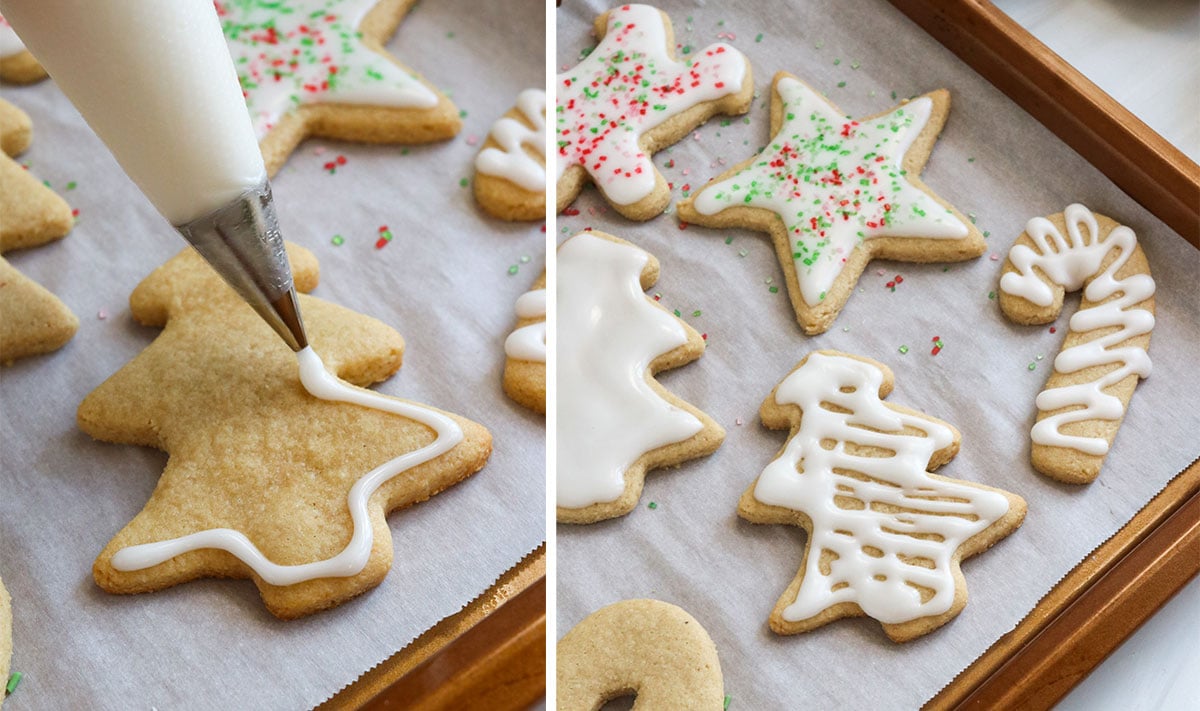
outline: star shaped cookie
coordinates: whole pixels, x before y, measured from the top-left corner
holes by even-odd
[[[456,136],[461,124],[457,109],[450,100],[414,72],[384,52],[383,46],[416,0],[284,0],[268,3],[222,1],[215,3],[269,173],[274,175],[297,145],[309,136],[373,143],[423,144]]]
[[[613,208],[630,219],[647,220],[661,213],[671,199],[666,181],[651,162],[652,154],[671,144],[717,113],[738,114],[748,111],[754,91],[750,62],[734,48],[721,42],[690,53],[681,61],[674,58],[674,40],[669,18],[653,6],[623,5],[598,17],[595,27],[600,43],[581,63],[556,77],[557,211],[562,212],[578,195],[586,181],[593,181]]]
[[[268,326],[190,248],[152,273],[131,295],[131,312],[140,323],[165,327],[152,344],[87,396],[77,411],[80,428],[99,440],[154,447],[169,452],[168,464],[146,506],[103,548],[92,569],[98,585],[111,593],[149,592],[201,577],[252,578],[270,612],[290,619],[335,606],[378,585],[388,572],[394,550],[385,514],[424,500],[481,469],[491,452],[491,437],[482,426],[460,417],[341,383],[317,364],[317,376],[308,370],[317,354],[335,376],[361,387],[387,378],[399,368],[404,342],[394,330],[377,320],[303,294],[300,298],[312,347],[297,358]],[[288,246],[297,290],[310,291],[317,282],[317,263],[310,251]]]
[[[918,178],[949,112],[949,94],[944,90],[933,91],[876,116],[854,120],[797,78],[782,72],[773,79],[770,140],[762,152],[710,181],[706,186],[678,205],[678,215],[686,222],[715,227],[744,227],[770,233],[784,271],[792,304],[803,330],[810,335],[825,332],[836,318],[871,258],[916,262],[961,261],[982,255],[986,248],[980,231]]]
[[[0,155],[0,253],[14,249],[34,247],[64,237],[74,225],[71,208],[56,194],[9,156],[23,152],[31,142],[32,130],[30,117],[9,103],[0,99],[0,147],[6,155]],[[44,288],[23,275],[0,256],[0,363],[8,364],[16,359],[54,351],[70,340],[78,326],[78,320],[60,300]]]

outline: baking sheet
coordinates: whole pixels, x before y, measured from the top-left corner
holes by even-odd
[[[285,624],[269,616],[249,581],[199,581],[147,596],[110,596],[91,581],[91,561],[110,537],[142,507],[166,461],[165,454],[148,449],[94,442],[75,427],[74,409],[86,394],[153,340],[159,330],[137,326],[128,314],[128,294],[145,275],[185,246],[118,167],[52,82],[3,89],[3,96],[33,116],[34,146],[21,158],[81,212],[73,233],[54,245],[5,255],[20,270],[58,294],[81,318],[79,333],[61,352],[0,369],[0,575],[14,598],[14,668],[26,675],[4,708],[234,708],[295,709],[315,705],[473,598],[544,539],[544,420],[507,399],[500,388],[504,340],[514,324],[513,303],[542,271],[545,235],[540,222],[512,225],[489,219],[475,207],[470,188],[460,186],[492,122],[512,106],[520,90],[544,85],[544,9],[539,3],[447,1],[416,6],[388,46],[393,53],[447,92],[466,113],[462,134],[451,141],[424,147],[362,146],[315,140],[304,143],[272,182],[284,236],[314,251],[321,262],[321,283],[314,295],[381,319],[401,332],[407,341],[403,369],[376,389],[462,414],[490,428],[495,452],[482,472],[424,503],[389,517],[396,553],[391,573],[378,588],[334,610]],[[395,236],[382,250],[373,246],[384,224]],[[332,175],[322,167],[340,154],[348,160]]]
[[[558,219],[558,240],[590,226],[632,241],[659,257],[663,277],[651,291],[709,338],[701,360],[658,377],[666,387],[712,415],[728,432],[724,446],[707,458],[649,474],[639,507],[624,518],[587,526],[557,526],[558,634],[564,634],[590,611],[624,598],[654,597],[678,604],[696,616],[716,641],[732,708],[916,708],[1023,618],[1056,581],[1124,523],[1197,453],[1200,390],[1192,350],[1200,340],[1200,303],[1193,290],[1200,254],[1003,95],[884,1],[816,0],[809,2],[660,3],[674,22],[677,44],[698,50],[722,38],[747,54],[753,66],[758,94],[747,120],[716,118],[655,159],[677,198],[756,152],[769,138],[769,86],[773,73],[786,69],[828,95],[851,116],[875,115],[904,98],[944,86],[953,94],[950,118],[922,178],[987,232],[989,254],[970,262],[940,266],[874,261],[829,333],[806,338],[797,326],[770,238],[748,230],[681,229],[671,213],[641,224],[622,219],[589,187],[572,207],[580,214]],[[963,566],[971,601],[959,616],[940,630],[902,646],[891,643],[873,619],[842,620],[806,634],[782,638],[767,630],[767,615],[801,564],[806,534],[797,527],[752,525],[736,517],[737,498],[786,442],[786,432],[765,430],[756,416],[761,401],[806,353],[824,347],[876,357],[895,371],[896,387],[889,399],[946,420],[962,431],[962,452],[938,473],[1019,492],[1029,503],[1028,519],[1017,532]],[[1153,375],[1141,384],[1098,481],[1084,487],[1061,485],[1034,472],[1028,461],[1035,397],[1045,381],[1080,297],[1069,295],[1063,315],[1050,326],[1022,327],[1006,321],[994,299],[1003,258],[1029,218],[1061,211],[1077,201],[1135,228],[1158,283]],[[563,71],[595,44],[591,24],[605,3],[572,1],[558,11],[557,70]],[[930,355],[934,336],[946,345],[937,356]],[[904,279],[893,291],[885,285],[899,274]]]

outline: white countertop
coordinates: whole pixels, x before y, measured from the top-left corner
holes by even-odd
[[[1193,0],[1155,0],[1151,2],[1122,2],[1118,0],[994,0],[995,4],[1191,158],[1200,162],[1200,3]],[[1058,704],[1059,711],[1110,709],[1157,711],[1200,708],[1200,577],[1189,584]]]

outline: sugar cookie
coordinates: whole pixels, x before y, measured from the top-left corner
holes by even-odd
[[[506,358],[503,379],[503,387],[508,396],[520,404],[543,414],[546,406],[546,365],[547,343],[545,275],[544,271],[528,292],[521,295],[516,302],[515,311],[518,318],[517,326],[505,341]]]
[[[557,209],[560,213],[576,198],[586,181],[593,181],[613,208],[629,219],[648,220],[662,213],[671,198],[667,183],[651,161],[652,154],[679,140],[716,113],[739,114],[748,111],[754,93],[750,62],[730,45],[719,43],[694,51],[678,62],[674,56],[675,44],[669,18],[657,9],[646,5],[624,5],[600,15],[595,24],[600,43],[581,63],[556,77]]]
[[[611,698],[636,694],[635,708],[721,711],[724,707],[723,679],[716,647],[709,635],[696,619],[677,606],[656,600],[638,599],[611,604],[591,614],[566,634],[557,644],[557,710],[562,711],[594,711]]]
[[[494,124],[475,162],[474,194],[481,207],[494,217],[512,221],[544,220],[546,201],[546,162],[545,157],[546,121],[546,94],[541,89],[527,89],[518,95],[516,105]]]
[[[37,82],[47,77],[47,73],[27,49],[23,43],[6,20],[0,14],[0,80],[18,84],[25,84]]]
[[[564,523],[589,523],[626,514],[638,503],[647,469],[671,466],[715,451],[724,438],[724,430],[702,411],[667,391],[652,377],[655,373],[696,360],[704,351],[704,341],[696,331],[642,293],[657,280],[659,265],[654,257],[634,245],[607,234],[591,230],[572,237],[558,249],[558,305],[556,331],[558,413],[557,424],[557,520]]]
[[[374,319],[306,295],[299,297],[313,349],[301,351],[300,362],[275,334],[190,248],[155,271],[136,288],[130,300],[133,317],[143,324],[166,327],[151,345],[87,396],[77,411],[80,428],[99,440],[160,448],[170,454],[167,466],[144,509],[105,546],[92,568],[97,584],[111,593],[149,592],[202,577],[252,578],[270,612],[289,619],[334,606],[379,585],[389,569],[394,549],[385,513],[426,499],[481,469],[491,451],[491,438],[484,428],[464,418],[348,385],[326,372],[317,353],[337,376],[361,386],[387,378],[399,368],[404,343],[397,332]],[[289,245],[297,290],[308,291],[316,285],[317,265],[311,252]]]
[[[870,616],[879,621],[892,641],[904,642],[932,631],[956,616],[966,604],[967,592],[959,561],[984,551],[1020,526],[1027,507],[1020,497],[998,489],[928,473],[951,460],[959,450],[960,434],[945,422],[881,399],[892,391],[893,375],[886,366],[870,359],[832,351],[817,351],[807,356],[773,391],[760,408],[765,427],[791,430],[786,446],[741,497],[738,514],[751,522],[799,525],[808,531],[804,559],[796,577],[780,597],[769,619],[771,629],[781,635],[806,632],[843,617]]]
[[[1084,290],[1080,308],[1069,320],[1070,328],[1042,392],[1037,396],[1038,419],[1032,430],[1031,460],[1037,471],[1067,483],[1088,483],[1095,479],[1112,444],[1139,380],[1151,374],[1151,363],[1147,352],[1155,318],[1155,285],[1146,256],[1131,229],[1075,203],[1061,213],[1045,218],[1032,218],[1008,254],[1000,283],[999,305],[1007,317],[1020,324],[1046,324],[1060,316],[1066,291]]]
[[[782,71],[775,76],[772,89],[770,141],[759,154],[721,174],[679,204],[676,212],[683,221],[714,227],[743,227],[771,234],[798,321],[808,335],[826,332],[848,299],[871,258],[916,262],[960,261],[981,256],[987,247],[977,228],[923,184],[919,178],[948,115],[951,100],[945,89],[931,92],[874,117],[853,120],[803,82]]]

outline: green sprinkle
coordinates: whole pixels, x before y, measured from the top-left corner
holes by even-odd
[[[837,84],[838,89],[839,88],[843,88],[846,86],[846,82],[844,81],[842,81]]]
[[[968,217],[970,220],[972,224],[976,224],[976,214],[974,213],[968,213]]]
[[[897,98],[897,94],[895,91],[891,91],[890,95],[892,100],[895,101]]]
[[[23,678],[23,674],[20,672],[13,672],[10,676],[5,687],[6,694],[13,694]]]
[[[732,696],[727,694],[724,699],[723,711],[727,711],[728,710],[732,700]]]
[[[989,290],[988,295],[989,300],[995,300],[996,298],[996,292],[994,291],[990,291]]]
[[[822,42],[818,42],[814,45],[815,49],[819,50],[823,48],[824,44],[823,40]]]
[[[43,180],[43,185],[48,188],[52,188],[52,187],[51,183],[47,180]]]
[[[341,246],[345,241],[343,236],[339,234],[335,234],[331,239],[331,243],[335,246]]]
[[[460,187],[464,188],[468,186],[469,182],[468,178],[465,177],[460,179],[459,183]]]
[[[755,43],[760,43],[764,37],[763,33],[758,33],[755,39]]]
[[[693,50],[693,47],[690,45],[686,45],[681,50],[682,54],[686,55],[690,54]]]
[[[984,231],[983,234],[984,238],[986,238],[990,237],[990,231]]]
[[[647,508],[653,510],[657,509],[657,503],[653,501],[652,501],[648,503]]]
[[[522,255],[519,259],[520,263],[524,264],[529,263],[531,259],[530,256],[526,255]]]
[[[842,332],[849,332],[850,330],[851,329],[847,326],[844,326],[842,330],[844,331]]]
[[[857,61],[853,61],[850,66],[852,70],[856,70],[860,68],[861,64]]]
[[[839,58],[835,58],[832,65],[836,66],[840,65],[841,61],[841,59]]]
[[[778,293],[778,287],[773,285],[769,287],[768,291],[771,293]]]
[[[970,163],[971,163],[975,162],[975,158],[973,157],[968,157],[967,161]]]
[[[745,249],[741,249],[740,251],[739,249],[739,257],[743,257],[747,256],[748,252],[749,251]]]
[[[695,310],[692,314],[693,317],[697,317],[701,316],[702,312],[701,310]]]
[[[447,32],[446,36],[448,39],[452,39],[455,37],[455,33],[452,31],[448,32]]]
[[[507,271],[509,275],[513,275],[517,274],[519,270],[519,266],[516,264],[514,264],[509,267]]]
[[[464,109],[460,109],[459,114],[460,118],[466,118],[468,114],[468,112]]]
[[[65,189],[69,191],[75,189],[77,185],[75,181],[69,181],[66,186]]]
[[[1040,361],[1044,358],[1044,356],[1040,354],[1035,357],[1035,360]]]
[[[909,350],[908,346],[906,345],[901,345],[898,350],[902,354],[906,354]]]
[[[1034,362],[1030,362],[1027,367],[1028,371],[1032,371],[1036,370],[1036,363]]]
[[[727,237],[725,241],[725,244],[731,244],[733,240],[733,237],[731,236],[729,237]]]
[[[674,315],[677,317],[681,317],[682,315],[680,310],[679,309],[675,309],[674,311]]]

